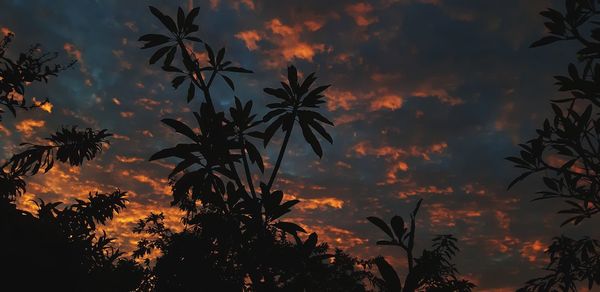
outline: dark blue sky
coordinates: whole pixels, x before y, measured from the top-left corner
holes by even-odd
[[[333,244],[365,257],[380,254],[400,259],[402,255],[374,245],[381,234],[363,218],[374,215],[388,219],[395,214],[407,214],[419,197],[424,199],[419,220],[419,247],[427,247],[434,234],[453,233],[460,239],[459,270],[486,291],[509,291],[539,273],[544,261],[543,248],[556,235],[582,232],[572,227],[558,228],[560,221],[555,203],[531,203],[536,187],[534,179],[508,192],[505,187],[518,172],[502,159],[517,152],[516,144],[533,136],[535,127],[551,112],[547,100],[558,96],[551,76],[561,74],[575,54],[569,44],[529,50],[529,44],[544,34],[543,21],[537,13],[555,1],[532,0],[478,1],[457,0],[297,1],[227,0],[197,1],[3,1],[0,5],[0,29],[16,33],[12,53],[35,43],[42,43],[47,50],[60,52],[63,60],[78,59],[77,66],[45,84],[28,87],[29,97],[50,98],[53,110],[24,113],[15,119],[7,115],[0,127],[0,144],[7,158],[21,141],[35,141],[63,125],[103,128],[117,134],[101,158],[79,169],[61,167],[32,179],[22,202],[38,197],[48,200],[65,200],[85,196],[90,191],[109,191],[117,187],[130,193],[130,207],[108,227],[126,250],[135,240],[130,230],[134,221],[157,209],[170,215],[170,224],[177,225],[177,211],[169,207],[169,188],[166,178],[172,164],[146,161],[151,154],[182,139],[158,122],[163,118],[180,118],[191,123],[198,99],[187,105],[184,90],[176,91],[169,85],[172,77],[147,63],[151,52],[140,50],[139,36],[163,29],[146,8],[150,4],[172,15],[178,7],[201,6],[199,21],[201,38],[215,47],[226,46],[230,58],[256,74],[236,77],[236,96],[263,106],[268,100],[261,88],[277,86],[288,64],[294,64],[304,73],[316,71],[321,84],[333,84],[328,93],[328,116],[334,120],[333,145],[324,144],[324,158],[320,160],[296,132],[283,164],[280,189],[304,201],[290,216]],[[233,93],[220,83],[215,93],[223,110],[231,104]],[[273,145],[264,152],[274,161],[277,149]]]

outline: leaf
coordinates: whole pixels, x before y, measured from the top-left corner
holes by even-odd
[[[298,232],[306,233],[306,230],[294,223],[288,222],[280,221],[276,223],[273,225],[283,231],[288,233],[294,235]]]
[[[220,49],[217,54],[216,64],[221,64],[222,61],[224,57],[225,52],[225,48],[224,47]]]
[[[160,121],[174,129],[179,133],[184,135],[196,142],[199,142],[198,137],[194,131],[189,127],[185,124],[179,121],[172,119],[163,119]]]
[[[308,120],[308,125],[312,127],[314,129],[323,137],[332,144],[333,144],[333,140],[332,138],[321,125],[313,120]]]
[[[295,66],[291,65],[288,68],[288,80],[293,92],[296,93],[298,92],[299,86],[298,81],[297,70]]]
[[[377,257],[374,261],[385,283],[386,291],[395,291],[397,292],[402,291],[402,286],[399,278],[396,272],[392,266],[382,257]]]
[[[157,46],[164,44],[172,40],[168,37],[163,35],[157,34],[148,34],[139,38],[138,41],[146,42],[142,48],[143,49],[151,48]]]
[[[215,63],[214,57],[215,59],[214,53],[212,49],[209,45],[205,43],[205,48],[207,52],[209,59],[209,61],[213,66],[217,65]]]
[[[300,124],[302,131],[303,135],[305,139],[311,146],[314,152],[321,158],[323,154],[322,149],[319,142],[315,136],[307,125],[303,123]]]
[[[290,101],[291,99],[291,98],[286,92],[286,91],[280,88],[275,89],[273,88],[264,88],[263,91],[268,94],[272,96],[276,97],[285,101]]]
[[[152,55],[149,61],[149,64],[154,64],[168,52],[168,51],[172,48],[168,46],[159,49]]]
[[[228,67],[224,69],[223,70],[223,71],[239,73],[253,73],[253,71],[239,67]]]
[[[523,173],[513,180],[509,185],[507,189],[508,190],[517,183],[524,179],[533,173],[532,171],[528,171],[528,172]]]
[[[246,141],[245,145],[251,162],[256,164],[259,168],[262,174],[263,172],[264,174],[264,166],[261,154],[260,153],[256,147],[251,143]]]
[[[284,109],[276,109],[274,110],[273,110],[268,113],[263,117],[262,121],[266,123],[267,122],[271,120],[273,118],[277,116],[286,112],[288,110]]]
[[[171,65],[174,59],[175,54],[177,50],[177,46],[172,46],[167,55],[163,64],[163,68],[171,68]],[[182,71],[180,70],[176,69],[180,72]]]
[[[171,83],[172,83],[172,86],[176,89],[180,86],[187,77],[188,76],[178,76],[174,78]]]
[[[158,18],[163,24],[168,29],[173,33],[177,34],[177,28],[172,18],[166,15],[165,15],[156,8],[152,6],[148,6],[152,14]]]
[[[313,72],[306,77],[303,82],[299,89],[299,95],[302,95],[306,93],[310,87],[314,82],[316,80],[315,73]]]
[[[312,119],[317,120],[330,125],[333,126],[335,125],[329,120],[319,113],[314,111],[299,110],[298,113],[300,115],[305,115],[307,119]]]
[[[531,48],[542,46],[553,43],[554,42],[562,40],[562,38],[554,36],[547,36],[531,44],[530,47]]]
[[[220,74],[221,76],[228,85],[232,90],[235,90],[235,87],[233,81],[228,77],[224,75]]]
[[[312,253],[312,252],[316,246],[318,238],[317,234],[313,232],[309,235],[308,239],[304,242],[304,246],[308,254]]]
[[[183,31],[183,29],[185,26],[185,14],[182,8],[180,7],[178,7],[177,20],[178,31]]]
[[[189,37],[185,37],[185,39],[196,42],[200,42],[200,43],[204,42],[199,38],[197,37],[187,36]]]
[[[371,216],[372,217],[367,217],[367,221],[368,220],[372,223],[378,227],[383,231],[393,240],[394,238],[392,231],[386,223],[381,219],[380,218]]]
[[[281,127],[284,120],[287,115],[281,115],[272,123],[265,129],[263,142],[265,147],[267,146],[270,140],[278,129]]]
[[[403,236],[406,231],[406,229],[404,225],[404,221],[402,217],[400,216],[394,216],[391,220],[391,226],[399,242],[401,242]]]
[[[188,86],[187,100],[188,104],[195,96],[195,87],[194,83],[190,81],[189,88]]]
[[[198,16],[200,8],[199,7],[195,7],[190,11],[185,20],[185,27],[187,28],[193,25],[194,19]],[[188,31],[184,31],[187,33],[188,33]]]

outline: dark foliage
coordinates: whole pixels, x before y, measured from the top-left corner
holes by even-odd
[[[540,175],[545,186],[535,200],[550,199],[558,199],[564,201],[566,208],[557,212],[569,216],[560,225],[579,224],[600,212],[600,177],[597,173],[600,169],[600,118],[598,109],[600,105],[600,63],[600,25],[595,19],[600,13],[597,6],[597,1],[577,0],[566,0],[564,12],[553,9],[549,9],[540,13],[547,21],[545,25],[550,35],[533,43],[530,47],[537,47],[560,41],[574,41],[581,47],[576,53],[578,64],[568,64],[568,75],[555,76],[559,91],[568,93],[568,97],[551,101],[554,117],[545,120],[536,137],[521,145],[520,155],[506,158],[517,167],[525,171],[509,185],[509,187],[533,174]],[[582,282],[590,289],[600,284],[597,241],[587,238],[577,240],[564,237],[557,237],[547,251],[551,261],[546,268],[550,273],[546,276],[529,281],[521,291],[577,291],[577,283]]]
[[[525,287],[518,290],[519,292],[538,291],[578,291],[576,283],[587,281],[588,287],[592,287],[600,282],[600,242],[596,240],[586,237],[576,240],[563,236],[554,238],[553,242],[546,251],[550,259],[550,263],[544,269],[550,273],[545,276],[528,281]]]
[[[79,130],[75,127],[69,128],[63,128],[45,139],[50,143],[42,145],[27,143],[22,143],[21,146],[26,146],[25,150],[14,155],[0,167],[0,199],[12,201],[19,195],[24,194],[26,184],[24,180],[25,176],[35,175],[40,169],[47,173],[53,167],[55,160],[75,166],[79,166],[86,160],[91,160],[102,151],[103,145],[109,143],[106,138],[112,136],[106,130],[96,131],[91,129]]]
[[[135,231],[151,235],[154,239],[140,241],[135,257],[144,257],[154,249],[162,251],[152,272],[153,286],[156,291],[186,291],[196,289],[199,280],[206,287],[229,291],[365,291],[365,281],[375,279],[367,270],[368,263],[359,261],[340,251],[328,255],[327,244],[318,244],[317,235],[313,233],[302,239],[299,234],[307,232],[295,223],[280,220],[300,201],[284,199],[284,192],[272,188],[295,123],[299,124],[305,139],[318,155],[322,157],[322,150],[313,130],[332,143],[332,138],[320,124],[333,124],[315,109],[325,102],[323,94],[328,85],[310,89],[316,79],[313,72],[302,82],[298,81],[297,68],[288,66],[288,82],[281,82],[283,88],[277,89],[265,88],[266,93],[278,99],[267,106],[273,110],[261,119],[256,118],[252,101],[243,102],[235,96],[228,115],[217,109],[211,95],[211,87],[216,76],[220,76],[231,89],[235,91],[235,82],[224,73],[251,73],[252,71],[235,66],[229,61],[225,61],[225,49],[221,49],[215,54],[211,46],[203,43],[208,60],[198,60],[186,42],[203,42],[191,34],[199,29],[193,22],[199,11],[195,8],[186,16],[182,9],[178,10],[177,21],[150,6],[150,10],[169,31],[169,35],[151,34],[141,36],[145,48],[159,47],[150,58],[150,65],[164,58],[163,70],[177,74],[172,83],[175,89],[188,79],[187,101],[191,101],[198,89],[204,97],[199,112],[194,112],[198,130],[174,119],[163,119],[163,123],[189,139],[188,143],[182,143],[155,153],[149,160],[172,158],[180,160],[169,176],[172,182],[173,204],[186,211],[184,231],[175,233],[164,227],[161,215],[153,214],[139,224]],[[254,185],[251,164],[256,165],[262,174],[265,170],[263,155],[253,140],[265,146],[280,128],[286,133],[268,183],[259,182],[259,190]],[[176,64],[175,52],[181,52],[180,66]],[[244,171],[245,183],[238,173]],[[359,264],[365,268],[356,269]],[[265,126],[264,132],[258,129]]]
[[[79,200],[73,204],[60,209],[61,202],[47,203],[39,201],[37,215],[17,209],[15,205],[6,201],[0,202],[1,213],[0,229],[3,239],[0,243],[0,260],[3,264],[2,278],[4,287],[18,287],[23,291],[131,291],[138,287],[146,272],[133,261],[122,258],[122,253],[112,247],[113,238],[109,238],[105,233],[98,234],[96,225],[105,223],[123,208],[126,200],[124,192],[116,191],[110,194],[91,194],[87,200]]]
[[[27,83],[43,81],[47,83],[50,76],[57,76],[58,73],[69,68],[75,63],[74,61],[66,65],[56,64],[52,64],[59,55],[55,53],[44,52],[39,44],[32,46],[25,52],[18,54],[18,57],[13,59],[9,55],[8,48],[14,37],[11,32],[0,40],[0,106],[10,111],[15,117],[17,109],[27,110],[41,106],[49,101],[47,100],[40,102],[28,102],[25,97],[25,91]],[[2,121],[2,114],[5,111],[0,107],[0,121]]]
[[[376,258],[374,261],[382,277],[381,284],[385,291],[402,291],[406,292],[419,291],[426,291],[430,292],[437,291],[471,291],[476,286],[467,280],[458,279],[458,272],[451,260],[458,253],[457,239],[450,235],[439,235],[434,238],[431,250],[424,249],[421,256],[415,258],[413,254],[416,230],[416,216],[422,202],[421,198],[410,216],[410,223],[407,224],[401,216],[394,216],[391,220],[389,225],[376,216],[366,218],[385,233],[391,239],[377,241],[377,245],[396,246],[404,250],[408,267],[408,272],[403,283],[396,271],[383,257]]]

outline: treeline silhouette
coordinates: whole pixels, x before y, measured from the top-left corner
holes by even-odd
[[[0,273],[3,287],[17,287],[22,291],[433,291],[472,291],[476,285],[460,277],[453,260],[459,251],[454,235],[434,236],[430,250],[416,247],[416,219],[422,199],[407,217],[394,216],[388,224],[378,216],[366,218],[389,237],[376,245],[397,247],[403,254],[408,273],[400,275],[385,258],[360,259],[319,241],[318,235],[285,218],[300,201],[284,199],[284,191],[275,189],[278,174],[292,135],[298,131],[318,157],[323,156],[322,141],[334,142],[327,128],[334,125],[319,107],[326,103],[325,95],[329,85],[317,86],[314,72],[302,79],[293,65],[287,67],[287,79],[276,88],[265,88],[263,92],[272,98],[266,115],[258,117],[252,100],[244,101],[232,94],[232,105],[226,112],[211,94],[215,82],[222,82],[235,91],[234,75],[253,73],[226,59],[225,47],[217,50],[196,36],[199,27],[194,23],[200,8],[195,8],[186,14],[180,7],[174,19],[151,6],[150,11],[168,32],[142,35],[143,49],[153,49],[149,62],[174,76],[171,83],[175,89],[183,86],[188,103],[196,102],[196,95],[203,97],[193,114],[196,124],[191,126],[172,118],[162,119],[163,123],[181,135],[182,142],[151,155],[150,160],[167,159],[178,162],[168,176],[172,189],[172,206],[184,211],[181,232],[165,227],[163,214],[152,213],[138,222],[132,231],[144,235],[130,258],[114,247],[114,239],[97,229],[126,207],[126,192],[94,193],[70,205],[38,199],[36,212],[32,213],[19,209],[15,200],[25,192],[27,177],[51,171],[56,161],[75,167],[98,156],[112,135],[105,130],[81,129],[75,126],[61,128],[45,140],[46,144],[22,143],[22,150],[2,164],[0,175],[0,260],[6,268]],[[595,1],[567,0],[566,14],[551,9],[541,13],[551,21],[545,24],[553,35],[532,44],[538,46],[561,40],[576,40],[585,46],[577,53],[584,70],[570,64],[568,77],[557,76],[562,91],[570,91],[572,97],[551,103],[556,115],[538,130],[538,137],[522,145],[521,156],[506,158],[527,171],[508,187],[534,173],[540,173],[548,189],[540,192],[542,198],[563,198],[571,208],[560,212],[573,215],[564,222],[578,224],[600,211],[598,171],[600,147],[600,122],[597,118],[600,72],[596,61],[600,55],[600,28],[592,28],[590,39],[579,30],[597,13]],[[589,289],[600,284],[600,258],[598,241],[586,238],[576,240],[561,236],[546,250],[550,257],[547,276],[530,280],[521,291],[576,291],[578,282],[585,281]],[[57,55],[41,52],[38,45],[12,60],[6,52],[14,36],[9,33],[0,43],[0,104],[16,117],[18,110],[28,110],[44,104],[25,99],[25,84],[48,79],[75,64],[53,65]],[[283,135],[275,164],[269,170],[264,163],[264,151],[273,137]],[[566,163],[557,166],[548,160],[548,152],[567,157]],[[194,44],[202,47],[208,59],[199,59]],[[269,181],[256,181],[266,173]]]

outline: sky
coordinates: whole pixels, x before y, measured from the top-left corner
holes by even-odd
[[[260,107],[272,100],[261,91],[265,87],[277,87],[290,63],[296,65],[303,75],[316,71],[319,84],[331,84],[324,112],[336,125],[328,129],[334,140],[333,146],[323,141],[324,157],[319,159],[297,131],[293,135],[276,184],[288,196],[302,201],[287,218],[319,234],[320,239],[360,257],[384,255],[402,271],[403,264],[401,251],[374,245],[384,235],[364,218],[374,215],[388,220],[394,215],[407,215],[420,197],[424,199],[417,221],[418,249],[427,248],[435,234],[454,234],[459,240],[460,253],[455,262],[463,276],[477,284],[480,291],[510,291],[537,275],[546,261],[543,251],[554,235],[599,235],[589,225],[558,227],[564,218],[554,214],[561,205],[556,202],[531,202],[540,186],[537,179],[527,181],[507,192],[508,183],[520,173],[502,158],[518,153],[517,144],[533,137],[535,128],[552,113],[547,100],[558,97],[552,76],[563,73],[575,54],[572,46],[565,44],[529,50],[529,44],[544,35],[543,19],[537,13],[550,5],[558,8],[560,1],[534,0],[475,1],[459,0],[290,1],[245,0],[175,1],[33,1],[3,0],[0,11],[0,32],[16,34],[10,53],[21,51],[38,42],[47,50],[59,52],[61,61],[77,60],[77,65],[46,84],[28,85],[27,96],[41,100],[48,96],[53,108],[22,113],[15,118],[6,114],[0,126],[1,160],[18,151],[19,142],[38,142],[62,126],[76,125],[114,132],[110,146],[96,159],[77,169],[62,165],[28,180],[28,193],[19,199],[23,208],[34,208],[32,199],[67,202],[87,196],[89,192],[111,192],[117,188],[128,192],[129,206],[105,228],[122,249],[130,252],[138,238],[130,231],[136,221],[153,212],[165,212],[169,226],[179,226],[177,209],[170,207],[170,189],[167,178],[174,161],[147,161],[154,152],[186,140],[159,122],[164,118],[176,118],[193,125],[192,111],[198,110],[200,97],[187,104],[184,89],[174,90],[169,83],[173,76],[147,63],[152,52],[143,50],[137,40],[142,34],[166,32],[146,7],[150,4],[173,16],[178,6],[202,8],[197,21],[200,37],[215,48],[226,47],[228,58],[256,73],[235,76],[235,93],[219,82],[214,94],[218,107],[225,111],[233,102],[233,94]],[[283,137],[280,133],[264,152],[271,167]]]

